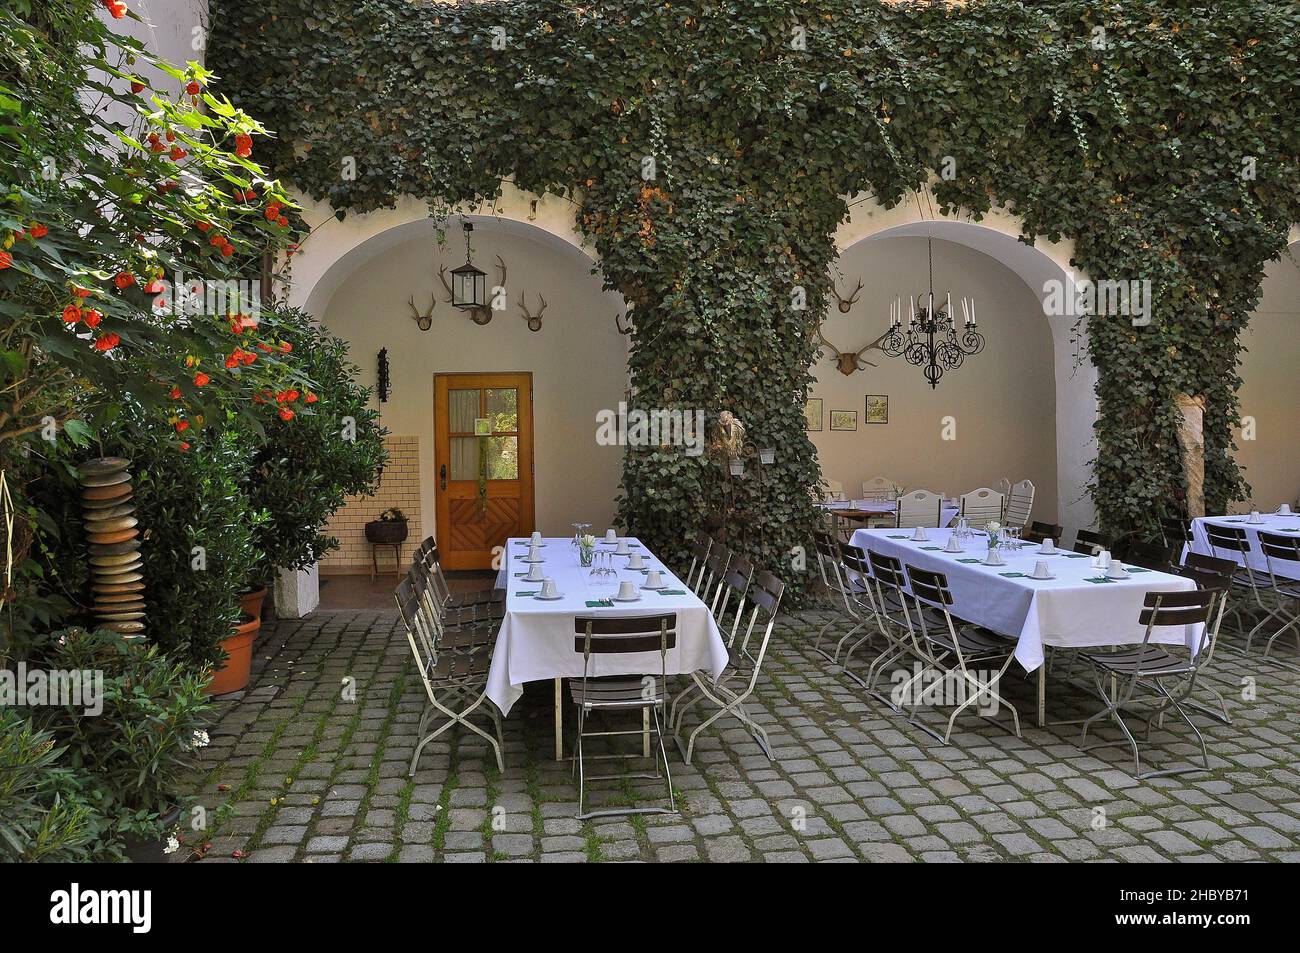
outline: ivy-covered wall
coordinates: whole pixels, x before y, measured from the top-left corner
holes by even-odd
[[[1076,265],[1096,279],[1152,281],[1152,323],[1136,328],[1128,317],[1095,315],[1088,320],[1091,355],[1100,372],[1095,505],[1108,529],[1145,525],[1182,493],[1174,395],[1199,393],[1207,398],[1207,502],[1217,510],[1244,490],[1231,454],[1240,331],[1256,300],[1264,264],[1284,249],[1289,223],[1300,220],[1300,8],[1259,1],[1200,6],[1166,2],[976,2],[957,7],[850,0],[568,3],[556,0],[450,6],[408,0],[214,0],[211,63],[237,101],[280,135],[266,159],[288,181],[343,213],[385,208],[405,193],[428,198],[434,211],[494,193],[505,176],[530,191],[572,194],[581,204],[579,227],[596,245],[605,282],[631,301],[636,325],[630,363],[640,405],[731,410],[747,425],[753,444],[778,448],[777,462],[733,481],[716,461],[665,449],[626,453],[622,514],[636,532],[671,550],[692,526],[719,519],[759,564],[780,565],[807,536],[817,465],[801,416],[814,349],[809,331],[826,306],[834,232],[851,195],[867,192],[889,206],[928,179],[944,208],[980,213],[998,204],[1022,218],[1026,234],[1075,240]]]

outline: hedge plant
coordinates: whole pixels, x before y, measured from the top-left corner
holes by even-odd
[[[864,0],[571,3],[555,0],[451,6],[394,0],[215,0],[210,65],[224,76],[237,103],[277,132],[267,158],[279,176],[343,214],[391,207],[402,194],[426,197],[434,213],[496,195],[506,177],[525,190],[569,196],[578,204],[578,225],[597,250],[604,284],[628,298],[635,322],[630,363],[637,402],[646,407],[731,410],[746,424],[755,446],[777,448],[777,462],[731,482],[718,460],[661,449],[626,452],[620,511],[632,530],[668,551],[682,546],[685,529],[713,517],[759,564],[778,565],[807,537],[818,466],[800,416],[816,351],[810,333],[826,306],[835,230],[859,193],[892,207],[929,180],[941,210],[979,217],[996,205],[1020,217],[1026,238],[1072,239],[1075,266],[1097,280],[1152,280],[1153,321],[1136,328],[1127,317],[1093,315],[1086,320],[1089,352],[1100,373],[1094,501],[1105,529],[1141,527],[1183,494],[1174,397],[1184,392],[1206,396],[1207,506],[1217,511],[1247,491],[1232,456],[1241,333],[1258,298],[1264,265],[1285,249],[1289,224],[1300,219],[1300,9],[1257,0],[1207,6],[1148,0],[883,4]]]

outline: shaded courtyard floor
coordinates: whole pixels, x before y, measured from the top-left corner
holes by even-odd
[[[1012,669],[1003,687],[1022,719],[1022,739],[977,717],[960,717],[950,745],[942,746],[882,704],[810,648],[819,616],[783,617],[750,710],[769,733],[775,762],[733,721],[723,720],[701,737],[691,766],[668,750],[681,814],[578,821],[570,766],[552,761],[552,683],[534,684],[505,721],[506,771],[499,772],[487,746],[466,732],[450,732],[426,748],[414,779],[406,775],[425,698],[395,611],[338,610],[262,626],[249,690],[217,701],[217,716],[191,788],[209,829],[185,838],[211,844],[202,862],[379,861],[949,861],[1300,861],[1300,673],[1220,649],[1205,683],[1226,697],[1232,726],[1196,717],[1210,745],[1212,772],[1137,781],[1124,748],[1080,752],[1077,726],[1034,725],[1035,684]],[[1144,768],[1184,764],[1197,750],[1189,730],[1174,719],[1143,745]],[[1099,703],[1076,686],[1049,681],[1048,720],[1078,718],[1096,712]],[[661,781],[597,783],[610,799],[653,799],[663,791]],[[948,714],[936,709],[922,716],[932,725]]]

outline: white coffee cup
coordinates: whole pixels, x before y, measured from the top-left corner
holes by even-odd
[[[1287,503],[1282,503],[1279,507],[1277,512],[1282,515],[1291,515],[1291,506]]]
[[[1040,579],[1048,578],[1050,574],[1047,562],[1043,560],[1037,560],[1032,574],[1033,578]]]
[[[646,573],[645,588],[652,589],[662,588],[664,584],[662,578],[661,570],[651,570]]]
[[[530,538],[532,543],[536,544],[540,544],[542,540],[542,535],[540,531],[533,531]]]
[[[541,563],[532,563],[529,567],[528,571],[524,578],[528,581],[541,581],[543,578],[542,574]]]
[[[620,583],[617,598],[624,601],[628,601],[638,598],[638,595],[635,584],[631,581],[625,580]]]
[[[1054,540],[1047,538],[1042,541],[1039,552],[1045,554],[1055,554],[1055,545]]]
[[[644,567],[643,558],[640,552],[633,552],[629,558],[628,569],[640,569]]]
[[[630,552],[629,546],[626,538],[619,538],[615,553],[621,555],[628,555]]]
[[[1109,562],[1106,571],[1106,577],[1114,579],[1122,579],[1128,576],[1121,561],[1117,560],[1113,560]]]
[[[555,598],[558,594],[554,578],[547,578],[543,580],[540,595],[544,598]]]
[[[961,545],[955,534],[949,536],[945,549],[945,551],[952,553],[962,552],[963,550]]]
[[[608,528],[605,537],[605,542],[614,542],[618,538],[616,530],[613,528]]]
[[[528,556],[529,560],[536,561],[541,559],[540,549],[540,545],[535,543],[530,543],[528,550]]]
[[[912,538],[915,541],[923,541],[929,539],[924,528],[919,526],[914,529],[914,532]]]
[[[1260,512],[1256,510],[1252,510],[1249,516],[1248,522],[1255,524],[1263,522]]]

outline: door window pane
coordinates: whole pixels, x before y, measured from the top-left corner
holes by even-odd
[[[480,401],[480,391],[476,389],[450,389],[448,393],[448,428],[451,433],[474,433],[474,419],[479,417]]]
[[[514,388],[495,388],[486,390],[486,413],[492,424],[492,432],[497,433],[512,433],[518,431],[518,391]]]
[[[478,438],[470,436],[450,438],[450,457],[449,478],[453,480],[478,480]]]
[[[487,477],[491,480],[515,480],[519,478],[518,448],[518,436],[495,436],[485,439],[487,443]]]

